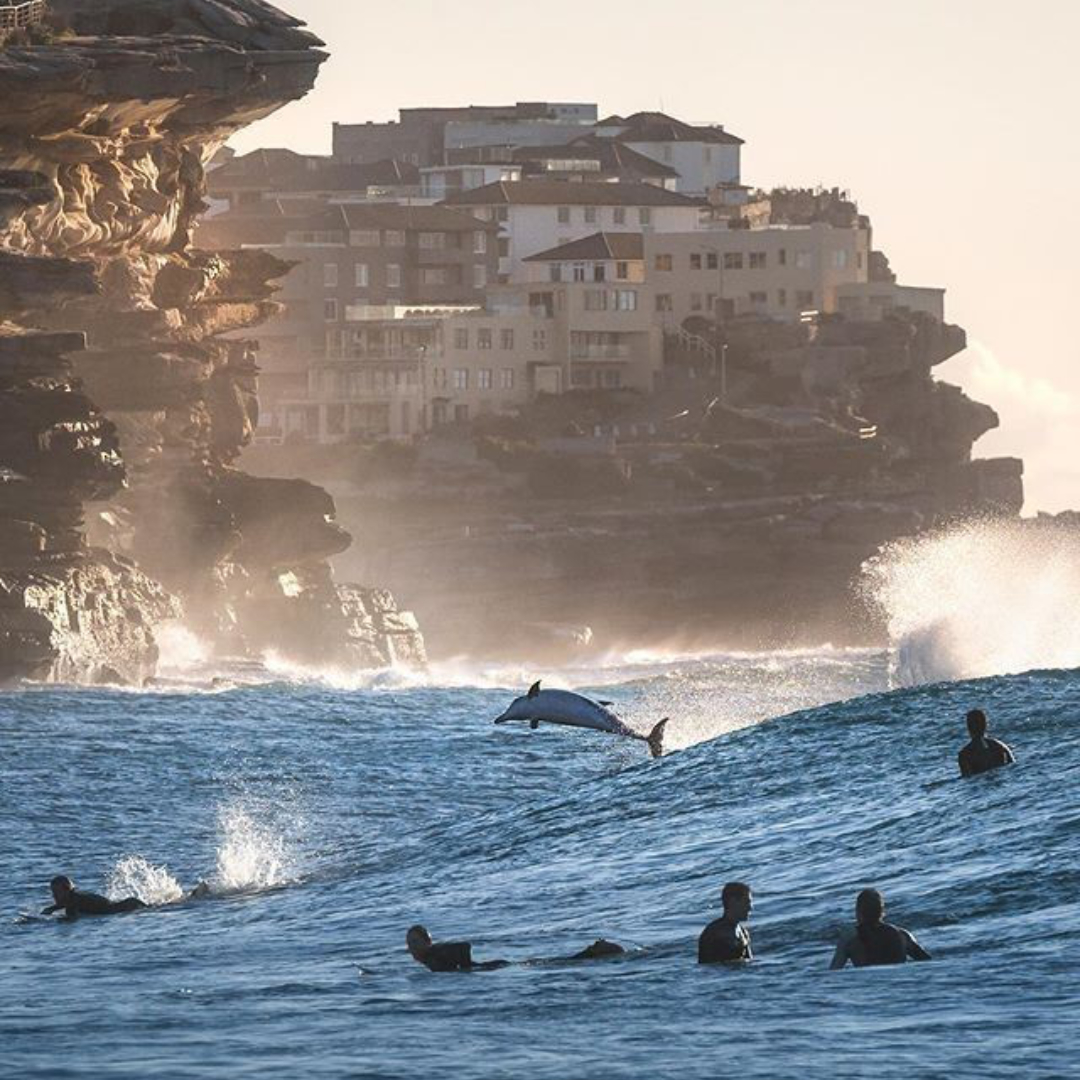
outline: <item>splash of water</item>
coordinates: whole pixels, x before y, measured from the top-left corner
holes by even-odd
[[[1080,667],[1080,530],[1031,522],[973,522],[938,533],[894,542],[865,566],[861,594],[884,615],[895,650],[893,679],[901,685],[1012,674],[1036,669]]]
[[[219,812],[220,843],[217,851],[216,868],[210,883],[211,891],[216,894],[261,890],[278,886],[296,879],[297,865],[292,846],[285,832],[267,817],[244,805],[229,805]]]
[[[109,873],[105,888],[106,896],[114,901],[134,897],[151,906],[174,902],[182,898],[184,893],[180,884],[165,867],[153,864],[140,856],[126,856],[118,861]]]

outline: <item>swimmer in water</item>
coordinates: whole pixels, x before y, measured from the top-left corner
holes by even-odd
[[[471,942],[458,942],[434,943],[427,929],[419,924],[409,929],[406,935],[406,945],[412,957],[434,972],[481,971],[495,970],[507,966],[510,962],[503,960],[480,962],[473,961],[471,953]]]
[[[909,931],[884,922],[885,904],[881,893],[873,889],[866,889],[859,893],[856,903],[857,927],[844,937],[837,946],[830,966],[832,970],[842,969],[849,961],[856,967],[873,966],[904,963],[909,959],[921,961],[931,959],[930,954],[920,945]]]
[[[743,924],[749,917],[753,906],[750,886],[742,882],[728,882],[723,888],[721,896],[723,913],[721,917],[708,924],[699,937],[698,946],[698,964],[749,961],[753,959],[750,934]]]
[[[135,897],[131,897],[118,901],[111,901],[97,894],[77,890],[67,876],[56,876],[49,884],[55,903],[43,909],[42,914],[47,915],[63,910],[67,919],[74,919],[86,915],[105,915],[123,913],[139,910],[148,907],[144,902]]]
[[[1010,748],[1002,742],[987,735],[987,718],[982,709],[974,709],[967,713],[966,721],[971,740],[958,754],[961,775],[966,778],[1015,762],[1015,758]]]

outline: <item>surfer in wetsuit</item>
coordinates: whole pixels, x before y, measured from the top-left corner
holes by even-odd
[[[753,959],[750,934],[743,924],[749,917],[752,910],[752,895],[750,886],[742,882],[728,882],[723,888],[721,896],[723,915],[705,927],[698,940],[698,964],[726,962],[748,961]]]
[[[987,718],[982,709],[974,709],[967,713],[966,721],[971,740],[958,754],[961,775],[966,778],[1015,762],[1015,758],[1010,748],[1002,742],[987,735]]]
[[[885,965],[903,963],[909,959],[921,961],[932,958],[909,931],[884,922],[885,904],[882,894],[875,889],[866,889],[859,893],[856,903],[857,927],[839,942],[830,966],[832,970],[842,969],[849,961],[856,967]]]
[[[495,970],[509,965],[509,961],[497,960],[482,962],[474,962],[471,955],[471,942],[458,942],[434,943],[427,929],[419,924],[409,929],[406,935],[406,945],[412,957],[434,972],[479,971]]]
[[[135,897],[131,897],[118,901],[111,901],[101,895],[77,890],[67,876],[56,876],[49,884],[55,902],[41,911],[44,916],[63,910],[67,918],[74,919],[84,915],[106,915],[130,912],[148,907],[144,902]]]

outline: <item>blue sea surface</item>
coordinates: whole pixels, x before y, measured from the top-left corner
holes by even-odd
[[[618,1078],[1075,1077],[1080,1046],[1080,752],[1080,674],[1057,670],[888,692],[888,657],[877,652],[823,652],[630,659],[562,674],[561,681],[612,700],[641,730],[669,714],[671,753],[654,762],[641,744],[580,730],[491,725],[528,676],[435,670],[426,681],[388,675],[337,686],[320,679],[244,679],[149,692],[29,688],[0,695],[0,1072],[3,1077]],[[865,885],[884,891],[891,920],[915,932],[934,962],[830,973],[832,951]],[[718,913],[720,885],[732,878],[754,886],[754,964],[706,969],[695,964],[696,935]],[[157,905],[136,914],[69,923],[30,917],[49,902],[47,883],[58,872],[95,891],[136,892]],[[955,776],[965,710],[980,705],[1019,758],[1015,767],[963,782]],[[404,951],[404,930],[422,921],[438,940],[472,940],[475,957],[521,961],[494,973],[430,974]],[[602,962],[528,962],[569,955],[601,935],[627,945],[630,955]],[[201,879],[212,887],[206,900],[164,903]]]

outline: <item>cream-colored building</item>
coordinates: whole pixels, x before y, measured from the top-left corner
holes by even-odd
[[[897,309],[904,309],[926,313],[939,321],[944,322],[944,288],[907,286],[892,282],[875,281],[841,285],[837,289],[838,311],[849,318],[866,321],[878,321]]]
[[[643,233],[645,271],[650,295],[648,301],[659,322],[670,330],[679,327],[689,316],[714,317],[718,298],[723,298],[725,314],[751,313],[782,320],[797,320],[804,311],[834,312],[839,309],[838,288],[867,282],[871,231],[861,227],[837,228],[821,223],[807,226],[773,226],[757,229],[710,229],[690,233]]]

